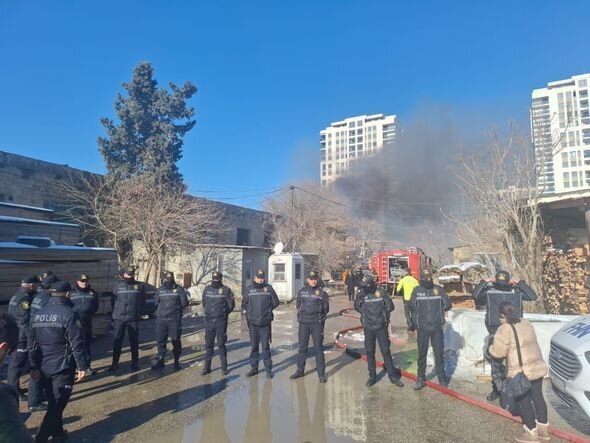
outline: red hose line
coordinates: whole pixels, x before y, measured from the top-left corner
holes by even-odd
[[[458,399],[467,403],[516,422],[521,422],[520,418],[514,416],[509,412],[502,408],[468,396],[430,381],[426,381],[427,386],[452,397]],[[367,361],[366,355],[356,350],[349,349],[347,345],[339,340],[340,336],[349,332],[364,329],[359,325],[338,331],[334,344],[351,356]],[[551,434],[561,439],[575,443],[589,443],[590,439],[585,438],[550,426],[549,431]],[[352,309],[347,308],[340,311],[340,315],[344,317],[360,320],[360,317],[349,313]],[[415,381],[417,376],[406,371],[402,370],[402,376]],[[384,367],[383,362],[377,360],[376,365],[381,368]]]

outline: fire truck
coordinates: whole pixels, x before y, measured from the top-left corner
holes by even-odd
[[[409,267],[413,276],[418,279],[422,270],[431,268],[431,261],[420,248],[410,247],[403,249],[393,249],[389,251],[380,252],[372,256],[370,260],[370,269],[377,277],[377,283],[382,286],[387,288],[388,292],[394,293],[398,282],[405,274],[405,270]]]

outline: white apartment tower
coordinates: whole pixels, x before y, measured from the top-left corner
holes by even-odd
[[[590,74],[582,74],[567,79],[548,83],[546,88],[533,90],[532,97],[531,122],[539,189],[545,194],[555,194],[590,189],[590,115],[589,98]]]
[[[347,172],[354,168],[354,163],[360,159],[372,155],[381,149],[386,144],[395,141],[398,130],[398,121],[395,115],[386,116],[382,114],[364,115],[347,118],[341,121],[334,122],[328,127],[320,131],[321,158],[320,165],[320,177],[322,185],[328,185]]]

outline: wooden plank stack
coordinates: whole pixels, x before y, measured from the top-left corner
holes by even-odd
[[[565,251],[560,249],[548,248],[545,253],[543,264],[543,292],[545,308],[548,313],[559,314],[587,314],[589,301],[587,281],[590,276],[588,269],[588,253],[587,248],[573,248]]]

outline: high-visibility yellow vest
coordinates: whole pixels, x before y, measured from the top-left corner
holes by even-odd
[[[400,291],[403,294],[403,298],[406,302],[410,300],[413,291],[415,287],[419,286],[419,282],[411,275],[407,275],[400,280],[397,286],[396,291],[399,295]]]

